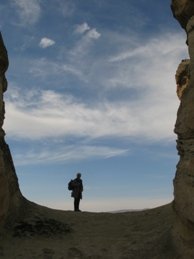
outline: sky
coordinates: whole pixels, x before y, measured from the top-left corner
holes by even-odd
[[[175,72],[181,60],[188,57],[185,33],[171,14],[170,0],[54,0],[0,0],[0,27],[8,53],[10,65],[6,75],[8,82],[8,89],[4,96],[6,113],[3,127],[6,132],[6,140],[11,150],[22,194],[28,199],[42,205],[63,210],[73,210],[73,201],[67,187],[69,180],[75,178],[76,172],[81,172],[84,186],[83,199],[79,207],[85,211],[110,211],[152,208],[171,202],[173,198],[173,179],[175,175],[178,159],[174,129],[179,101],[176,95]]]

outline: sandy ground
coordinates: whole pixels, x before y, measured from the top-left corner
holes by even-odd
[[[176,258],[173,253],[171,238],[171,234],[173,218],[172,208],[171,204],[154,209],[136,212],[114,213],[100,213],[78,212],[52,210],[29,202],[25,207],[23,218],[11,227],[7,226],[5,232],[1,233],[0,240],[0,258],[15,259],[19,258],[30,259],[35,259],[39,258],[48,259],[72,259],[77,258],[90,259],[150,259],[154,258],[161,259],[172,259]]]

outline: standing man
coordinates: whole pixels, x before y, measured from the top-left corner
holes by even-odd
[[[81,177],[81,173],[77,173],[76,177],[73,181],[72,186],[72,192],[71,196],[74,198],[74,211],[80,211],[79,209],[80,199],[82,199],[83,185]]]

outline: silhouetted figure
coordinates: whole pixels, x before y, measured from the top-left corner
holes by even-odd
[[[79,209],[80,199],[82,199],[83,185],[81,177],[81,173],[77,173],[77,175],[75,179],[73,180],[72,185],[72,193],[71,195],[74,199],[74,211],[80,211]]]

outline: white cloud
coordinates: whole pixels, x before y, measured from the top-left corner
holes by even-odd
[[[41,39],[39,45],[41,48],[47,48],[53,46],[55,43],[55,41],[46,37],[45,37]]]
[[[76,26],[75,32],[79,34],[85,34],[86,39],[87,38],[94,39],[98,39],[101,35],[97,30],[96,28],[92,28],[87,24],[89,23],[85,22],[81,24]]]
[[[81,34],[85,33],[86,31],[90,30],[90,26],[85,22],[84,23],[76,26],[75,32]]]
[[[12,97],[13,86],[7,91],[5,129],[9,137],[17,138],[38,139],[44,138],[72,136],[76,137],[95,138],[113,137],[118,138],[123,137],[132,138],[137,141],[142,140],[156,141],[174,139],[175,135],[173,131],[177,110],[179,103],[176,93],[176,88],[174,76],[178,63],[186,54],[186,49],[183,45],[184,39],[180,34],[166,33],[137,46],[132,44],[130,55],[126,39],[121,51],[106,60],[102,57],[96,58],[95,65],[89,62],[87,80],[89,86],[94,87],[94,95],[98,96],[102,91],[103,97],[96,102],[89,105],[85,102],[70,95],[63,94],[56,91],[30,91],[30,99],[29,93],[23,89],[16,95],[16,89]],[[81,79],[82,73],[82,69],[85,64],[83,59],[83,65],[79,67],[75,65],[56,63],[43,59],[41,65],[36,62],[37,71],[32,71],[34,75],[40,72],[40,74],[45,73],[45,81],[51,72],[60,75],[65,72],[77,77]],[[117,101],[112,101],[106,98],[106,92],[116,91],[118,91]],[[122,89],[130,89],[134,96],[130,99],[130,91],[127,98],[122,99],[119,94]]]
[[[41,11],[40,5],[40,1],[38,0],[14,0],[15,6],[16,6],[16,10],[18,13],[20,17],[21,24],[26,25],[30,25],[36,23],[39,19]]]
[[[115,103],[103,102],[96,106],[90,107],[70,96],[60,94],[53,91],[44,91],[38,92],[34,91],[34,96],[32,92],[22,96],[22,93],[18,94],[18,100],[14,92],[14,98],[8,98],[6,102],[6,113],[5,128],[8,135],[14,137],[33,139],[37,139],[50,137],[75,136],[95,138],[100,137],[143,137],[152,140],[159,140],[167,138],[172,138],[173,135],[172,130],[174,114],[171,113],[172,108],[167,106],[170,105],[164,101],[158,103],[157,100],[153,102],[148,100],[144,101],[120,102]],[[168,115],[167,112],[166,108],[169,108]],[[31,102],[29,102],[29,94]]]
[[[98,39],[101,35],[96,29],[92,29],[88,31],[87,36],[92,39]]]

